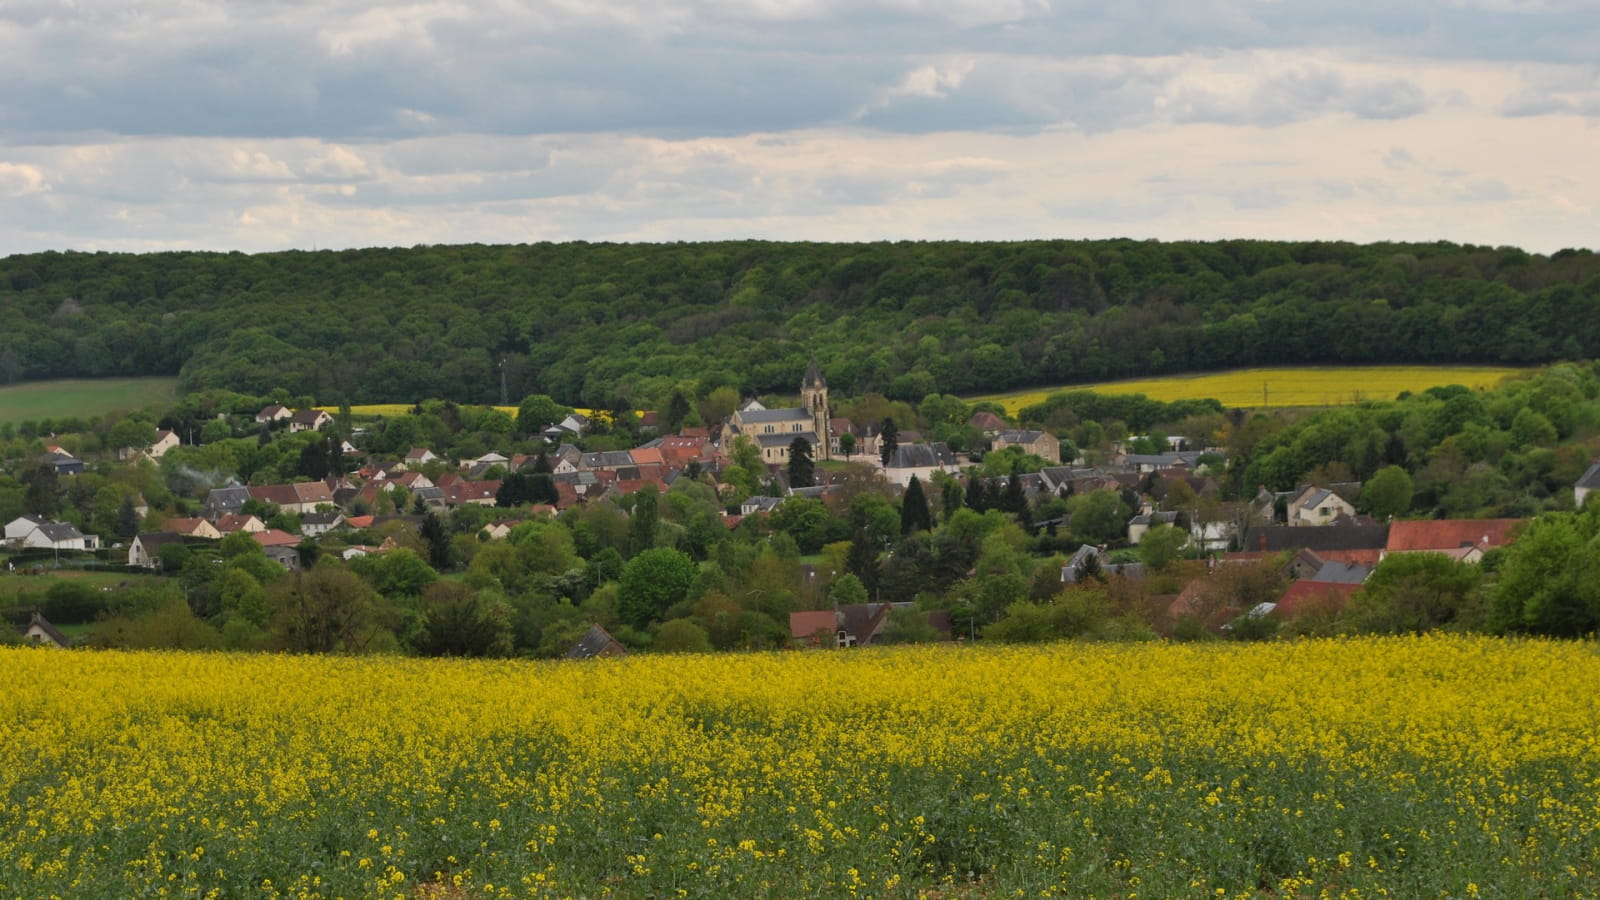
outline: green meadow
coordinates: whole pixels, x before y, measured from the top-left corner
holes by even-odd
[[[138,377],[130,378],[56,380],[18,384],[0,387],[0,422],[15,422],[73,417],[84,418],[119,411],[138,409],[171,402],[177,397],[177,377]]]

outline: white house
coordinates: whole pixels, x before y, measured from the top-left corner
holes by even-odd
[[[179,446],[181,442],[175,432],[169,429],[164,429],[158,432],[155,440],[145,452],[153,459],[159,459],[168,451]]]
[[[159,552],[161,548],[169,544],[182,544],[183,540],[182,536],[174,532],[154,532],[137,535],[130,544],[128,554],[128,565],[132,567],[157,568],[160,564]]]
[[[30,515],[24,515],[7,523],[4,529],[4,537],[7,542],[20,541],[41,525],[48,524],[50,520]]]

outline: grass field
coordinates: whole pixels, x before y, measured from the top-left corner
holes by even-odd
[[[1164,402],[1185,399],[1216,399],[1228,408],[1301,407],[1344,405],[1368,399],[1390,399],[1404,391],[1418,392],[1434,386],[1461,384],[1475,389],[1492,387],[1507,377],[1527,370],[1499,367],[1361,366],[1355,367],[1258,368],[1215,373],[1074,385],[968,398],[999,403],[1012,415],[1025,406],[1042,402],[1049,394],[1073,390],[1086,390],[1110,394],[1140,393]]]
[[[1579,897],[1600,893],[1600,693],[1596,645],[1436,636],[1263,644],[888,648],[861,651],[648,657],[552,663],[0,649],[0,861],[0,895],[29,896],[801,898],[1178,897]]]
[[[174,377],[61,380],[27,383],[0,387],[0,422],[98,416],[109,412],[131,410],[172,402],[176,397],[178,379]]]

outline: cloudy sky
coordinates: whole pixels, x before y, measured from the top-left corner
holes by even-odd
[[[272,249],[580,239],[646,241],[745,238],[832,240],[1060,237],[1442,239],[1550,250],[1600,244],[1600,2],[1585,0],[478,0],[408,3],[365,0],[0,0],[0,254],[43,249]]]

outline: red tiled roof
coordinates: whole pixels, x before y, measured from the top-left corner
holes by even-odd
[[[1317,582],[1302,579],[1291,585],[1279,599],[1272,614],[1282,619],[1293,619],[1318,610],[1339,611],[1347,604],[1350,596],[1361,588],[1360,584]]]
[[[251,537],[264,547],[281,546],[291,546],[299,544],[301,538],[278,529],[268,529],[260,532],[251,533]]]
[[[837,616],[831,609],[822,611],[810,611],[794,612],[790,614],[791,637],[801,641],[819,633],[825,633],[830,639],[834,637],[837,626]]]
[[[1386,549],[1390,551],[1447,550],[1467,546],[1483,545],[1485,549],[1508,545],[1511,540],[1513,530],[1525,520],[1519,519],[1448,519],[1444,520],[1405,520],[1391,522]]]

